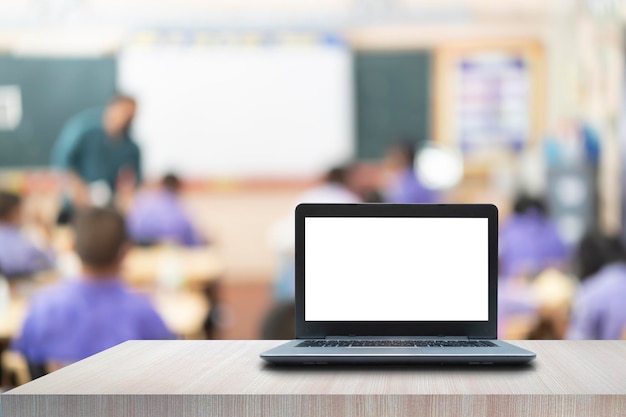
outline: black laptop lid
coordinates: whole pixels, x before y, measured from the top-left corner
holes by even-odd
[[[464,336],[476,338],[497,338],[497,281],[498,231],[497,207],[485,204],[301,204],[296,209],[296,338],[319,338],[329,336]]]

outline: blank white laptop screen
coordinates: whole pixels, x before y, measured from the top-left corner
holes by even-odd
[[[488,321],[488,218],[412,218],[306,217],[305,225],[305,321]]]

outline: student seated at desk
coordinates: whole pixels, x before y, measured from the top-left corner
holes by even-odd
[[[292,301],[295,296],[295,260],[294,256],[295,248],[294,226],[295,222],[295,207],[301,203],[321,203],[348,204],[361,203],[360,198],[353,188],[353,165],[347,164],[329,169],[318,184],[298,195],[289,210],[289,214],[272,226],[269,237],[270,243],[275,248],[279,258],[279,265],[274,287],[274,296],[277,301]]]
[[[22,228],[22,200],[20,196],[14,193],[6,191],[0,191],[0,268],[7,278],[29,276],[41,271],[54,268],[54,255],[52,249],[48,249],[36,244],[25,232]]]
[[[145,191],[139,194],[131,206],[127,215],[128,229],[132,240],[139,244],[146,245],[157,244],[163,242],[171,242],[186,246],[195,246],[207,243],[194,227],[184,207],[180,197],[181,182],[174,174],[168,174],[162,179],[160,189],[152,191]]]
[[[426,187],[418,177],[415,165],[415,157],[416,151],[415,146],[408,142],[392,145],[387,151],[384,162],[387,173],[388,179],[383,196],[386,203],[436,203],[439,199],[436,192]]]
[[[13,348],[23,354],[32,367],[47,365],[62,366],[82,359],[125,341],[133,339],[173,339],[172,334],[146,298],[129,290],[120,277],[120,267],[127,249],[125,222],[120,214],[110,209],[91,208],[79,213],[75,221],[75,241],[76,251],[82,262],[82,274],[76,279],[70,279],[42,291],[33,298],[20,336],[13,342]]]
[[[522,277],[532,278],[548,267],[556,267],[563,266],[569,261],[569,251],[560,235],[554,222],[549,218],[544,202],[540,199],[524,195],[519,195],[514,204],[514,212],[503,224],[500,231],[500,252],[499,257],[501,278],[507,279],[513,277]]]
[[[626,334],[626,253],[622,244],[618,238],[603,236],[597,233],[585,235],[579,245],[578,253],[581,258],[581,284],[572,308],[572,314],[567,335],[567,339],[580,339],[611,340],[624,338]],[[588,276],[582,275],[589,271],[593,272]]]

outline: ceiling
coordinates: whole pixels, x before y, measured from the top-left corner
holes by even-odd
[[[438,38],[447,34],[457,37],[475,33],[493,37],[501,33],[534,33],[555,26],[568,19],[572,20],[578,9],[599,13],[622,13],[626,3],[609,0],[0,0],[0,50],[21,53],[101,53],[114,50],[127,35],[146,30],[174,29],[183,30],[315,30],[352,31],[367,42],[379,36],[377,30],[400,39],[406,35]],[[606,5],[623,5],[620,10],[614,10]]]
[[[330,24],[358,24],[371,21],[382,21],[407,20],[435,22],[457,21],[461,19],[473,19],[526,20],[543,19],[569,12],[577,0],[356,0],[1,0],[0,5],[0,25],[6,28],[60,25],[105,25],[109,26],[168,25],[185,23],[208,24],[259,24],[268,20],[276,22],[286,21],[301,24],[326,22]]]

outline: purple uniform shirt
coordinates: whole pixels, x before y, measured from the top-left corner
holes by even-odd
[[[52,361],[57,361],[65,363],[75,362],[128,340],[173,339],[173,335],[167,328],[146,297],[133,293],[117,277],[104,280],[90,281],[83,279],[67,281],[43,290],[32,299],[21,335],[13,342],[13,349],[20,351],[31,363],[42,364]]]
[[[180,200],[176,194],[164,190],[141,193],[134,201],[127,216],[127,224],[130,235],[135,242],[146,243],[155,243],[169,241],[188,246],[200,245],[205,243],[202,238],[195,230]]]
[[[500,232],[500,276],[506,278],[522,274],[535,275],[547,267],[567,261],[569,255],[567,247],[561,238],[555,224],[535,210],[521,214],[513,214],[503,226]]]
[[[505,336],[504,332],[508,325],[511,318],[521,316],[529,318],[537,316],[539,312],[539,303],[534,295],[530,286],[527,282],[515,280],[501,280],[498,285],[498,330],[500,337]]]
[[[626,263],[618,263],[607,266],[581,284],[573,308],[572,316],[567,336],[570,339],[589,339],[608,340],[621,339],[626,335]]]
[[[51,251],[45,251],[37,247],[24,233],[19,227],[0,223],[0,272],[7,277],[30,275],[40,271],[52,268],[54,265],[54,257]]]
[[[406,169],[406,170],[398,174],[385,194],[385,201],[389,203],[432,203],[436,202],[436,196],[434,192],[423,185],[418,179],[415,172],[411,169]]]

